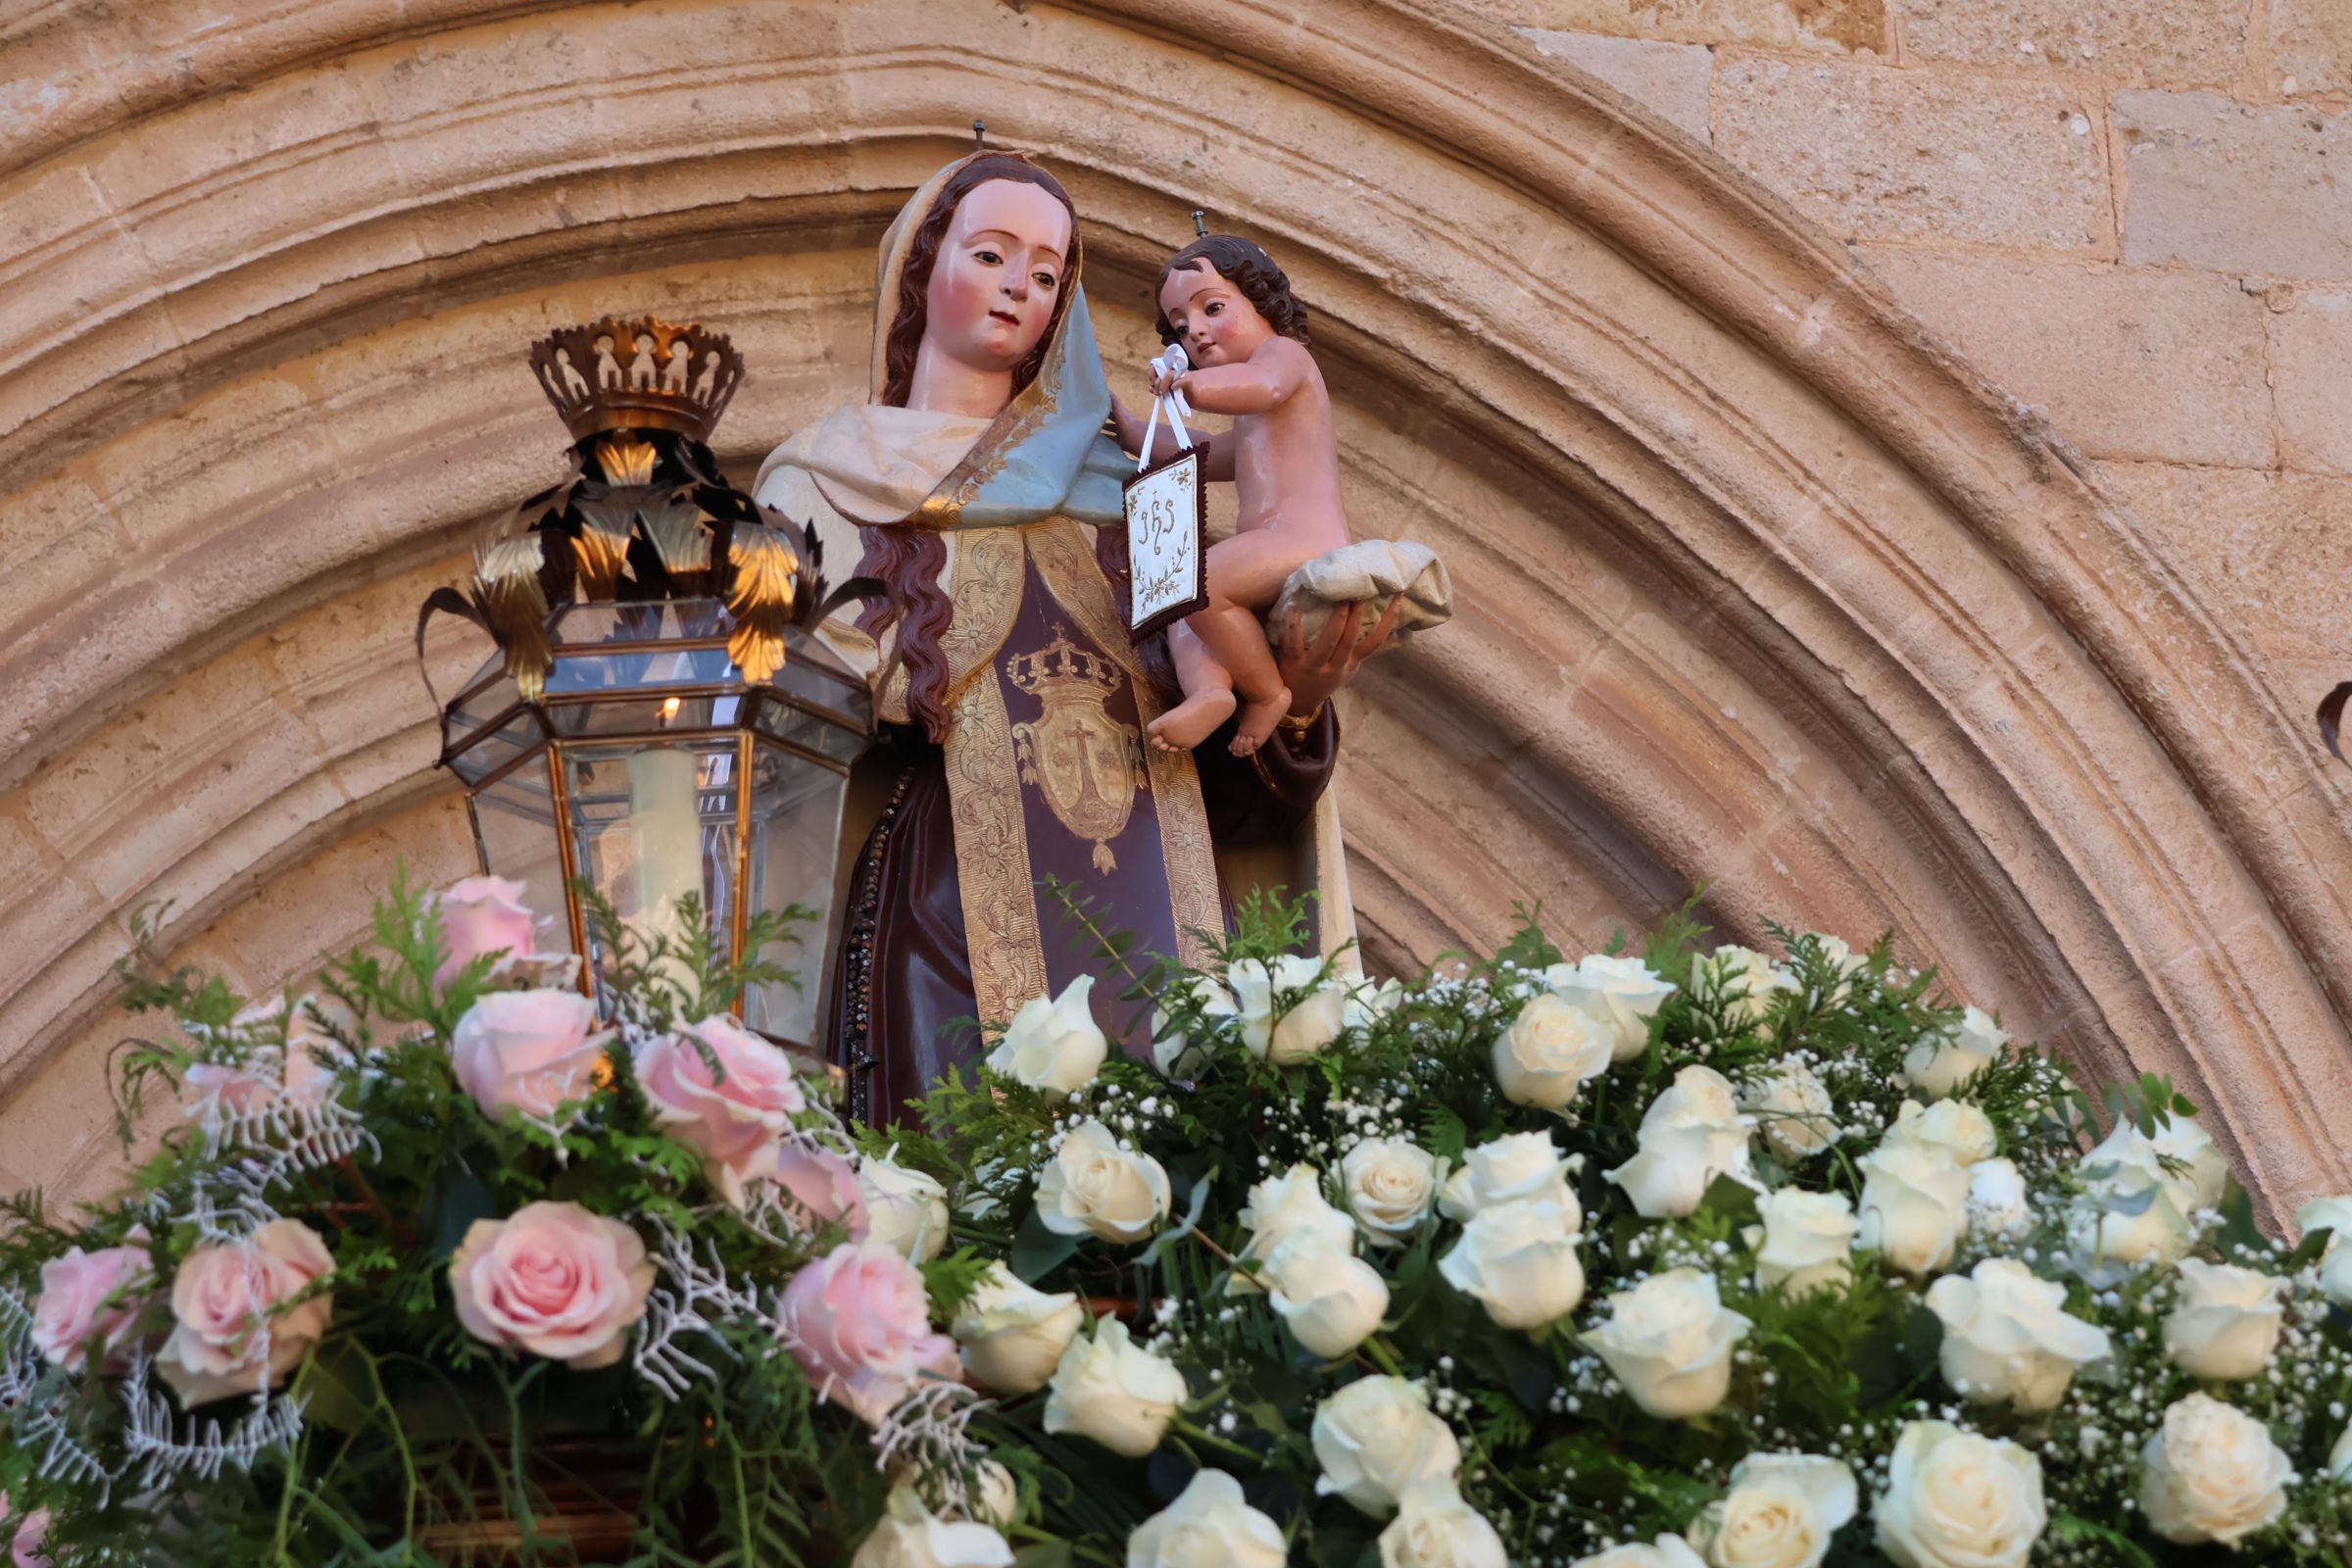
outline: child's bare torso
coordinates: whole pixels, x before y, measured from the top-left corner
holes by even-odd
[[[1299,383],[1291,395],[1264,414],[1236,416],[1229,437],[1234,443],[1234,476],[1240,507],[1238,529],[1243,532],[1274,528],[1311,549],[1308,558],[1350,542],[1342,505],[1330,397],[1319,370],[1309,360]]]

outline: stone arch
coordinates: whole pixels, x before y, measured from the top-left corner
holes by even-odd
[[[993,136],[1051,160],[1079,193],[1113,359],[1141,345],[1147,280],[1197,204],[1267,240],[1314,304],[1364,530],[1412,530],[1451,556],[1467,602],[1458,625],[1362,684],[1348,795],[1359,905],[1374,959],[1396,965],[1497,933],[1514,894],[1544,898],[1565,937],[1648,921],[1704,878],[1715,922],[1743,937],[1774,917],[1864,937],[1890,923],[1960,991],[2099,1068],[2172,1071],[2202,1102],[2273,1202],[2352,1177],[2325,1131],[2352,1107],[2343,786],[2318,773],[2297,717],[2061,443],[1924,337],[1838,247],[1669,127],[1494,28],[1383,0],[1297,9],[1206,0],[1176,15],[1131,0],[1008,8],[977,0],[812,4],[460,5],[346,6],[172,40],[174,10],[114,21],[185,57],[125,86],[126,115],[92,106],[99,74],[27,121],[2,167],[0,488],[19,595],[0,659],[0,1177],[24,1183],[87,1166],[109,964],[138,905],[176,898],[166,939],[271,985],[348,934],[355,896],[400,842],[428,862],[451,854],[447,782],[429,775],[428,706],[398,649],[406,612],[477,520],[544,482],[557,447],[517,351],[545,323],[622,303],[726,321],[755,372],[721,435],[741,460],[862,377],[865,249],[896,202],[987,113]],[[104,63],[137,39],[39,35]]]

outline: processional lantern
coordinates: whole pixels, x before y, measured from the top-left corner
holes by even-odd
[[[787,1046],[813,1047],[820,1016],[841,823],[850,768],[873,734],[869,689],[814,637],[826,611],[814,539],[724,480],[706,441],[743,374],[741,360],[725,336],[653,318],[607,319],[555,332],[534,346],[530,363],[573,438],[566,478],[492,525],[476,548],[471,591],[437,590],[420,612],[418,639],[433,612],[456,612],[490,632],[500,650],[444,709],[442,762],[463,780],[483,870],[523,883],[540,908],[561,889],[574,950],[590,956],[582,981],[594,993],[612,969],[577,886],[593,888],[641,938],[680,938],[679,898],[698,893],[713,938],[740,959],[752,915],[799,905],[811,911],[791,945],[763,956],[796,970],[797,984],[754,985],[737,1004],[745,1024]]]

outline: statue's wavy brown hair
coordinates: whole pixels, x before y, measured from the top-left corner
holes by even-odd
[[[908,712],[934,742],[944,742],[950,724],[946,696],[950,674],[941,642],[953,618],[953,603],[939,585],[947,555],[943,536],[929,528],[861,527],[864,550],[858,573],[879,578],[888,588],[887,598],[868,599],[857,623],[878,641],[892,624],[902,624],[899,645],[908,674]],[[1071,256],[1077,249],[1076,213],[1068,193],[1051,173],[1017,153],[987,153],[972,160],[948,178],[910,237],[901,278],[897,311],[885,339],[882,404],[903,407],[906,404],[927,317],[928,288],[940,248],[958,205],[978,185],[1000,179],[1033,184],[1052,194],[1071,215]],[[1016,396],[1035,380],[1074,289],[1066,271],[1038,346],[1013,370],[1012,392]]]
[[[1163,289],[1168,277],[1180,270],[1192,270],[1204,263],[1243,294],[1278,334],[1304,343],[1309,341],[1307,309],[1295,295],[1287,275],[1262,247],[1243,237],[1219,234],[1198,238],[1171,257],[1161,270],[1157,288]],[[1162,343],[1174,343],[1181,337],[1162,314],[1156,322]]]

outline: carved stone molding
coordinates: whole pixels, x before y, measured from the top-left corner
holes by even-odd
[[[625,292],[732,333],[751,368],[727,433],[744,459],[862,378],[868,244],[906,188],[966,140],[975,111],[996,139],[1039,152],[1071,183],[1115,380],[1149,334],[1138,310],[1191,210],[1266,241],[1315,309],[1361,530],[1413,534],[1452,564],[1463,610],[1363,684],[1346,787],[1355,886],[1376,961],[1403,964],[1455,942],[1491,940],[1516,896],[1543,897],[1564,935],[1595,943],[1711,882],[1708,912],[1731,935],[1754,937],[1767,916],[1866,937],[1896,924],[1958,990],[2106,1071],[2142,1066],[2180,1076],[2273,1202],[2352,1182],[2352,1160],[2327,1135],[2352,1111],[2344,785],[2318,770],[2292,704],[2052,435],[1989,392],[1787,207],[1619,97],[1467,21],[1384,2],[311,7],[291,23],[220,30],[172,79],[137,77],[127,121],[69,95],[0,158],[0,509],[19,596],[0,643],[0,1180],[44,1179],[89,1141],[34,1152],[14,1132],[84,1098],[110,1031],[100,983],[130,909],[177,896],[174,936],[196,946],[367,858],[381,823],[430,821],[429,712],[387,626],[391,577],[425,571],[472,520],[544,484],[556,460],[517,345]],[[179,26],[176,6],[104,26]]]

